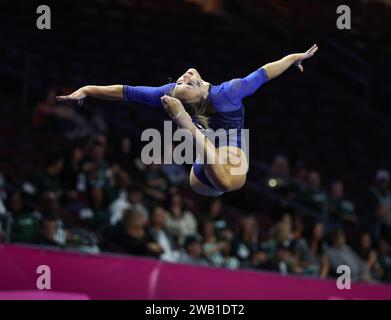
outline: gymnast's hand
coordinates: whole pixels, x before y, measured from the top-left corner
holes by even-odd
[[[185,110],[180,100],[176,99],[176,98],[165,95],[166,96],[161,97],[161,101],[165,109],[171,118],[174,119],[178,118],[180,114],[185,113]]]
[[[318,46],[315,44],[308,50],[304,53],[302,53],[296,54],[296,60],[294,64],[298,67],[301,72],[305,71],[304,70],[302,65],[302,61],[303,61],[310,58],[315,54],[318,49]]]
[[[68,95],[62,96],[57,96],[56,98],[57,100],[62,102],[65,101],[77,101],[79,105],[82,105],[83,103],[83,99],[87,97],[87,93],[85,87],[83,87]]]
[[[190,116],[186,111],[181,101],[175,98],[166,95],[162,97],[161,96],[161,101],[166,111],[174,122],[181,128],[192,130],[196,128],[194,125]]]

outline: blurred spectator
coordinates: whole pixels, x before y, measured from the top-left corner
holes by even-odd
[[[355,223],[357,219],[353,203],[349,201],[344,198],[344,184],[340,181],[334,181],[332,184],[328,201],[328,223],[332,229],[340,228],[344,228],[344,223]]]
[[[291,185],[290,192],[288,195],[289,198],[301,198],[307,187],[308,176],[308,172],[306,168],[301,164],[298,164],[295,169],[293,175],[293,177]]]
[[[144,178],[146,186],[145,193],[153,199],[160,201],[165,201],[166,197],[166,193],[168,193],[170,189],[170,184],[169,180],[162,170],[162,164],[151,164],[147,166]]]
[[[269,258],[274,259],[276,254],[278,245],[283,242],[291,243],[294,239],[293,228],[292,216],[288,213],[284,213],[281,217],[279,221],[272,227],[271,232],[272,237],[267,240],[262,246],[268,251]]]
[[[203,256],[202,243],[200,238],[197,234],[197,236],[188,236],[185,240],[184,245],[184,249],[180,254],[178,260],[179,263],[190,264],[197,265],[208,266],[208,262],[207,261]]]
[[[109,212],[106,208],[105,194],[103,189],[98,187],[90,189],[88,193],[88,206],[81,208],[78,215],[78,219],[80,226],[86,228],[90,230],[98,230],[103,229],[109,226],[109,221],[110,217]]]
[[[267,180],[267,187],[276,191],[282,195],[287,195],[290,189],[291,183],[290,171],[290,167],[288,159],[283,155],[279,155],[274,158],[272,162],[270,171]]]
[[[256,251],[251,257],[250,261],[242,265],[244,267],[248,267],[253,269],[266,270],[273,270],[274,266],[267,253],[264,249],[259,249],[261,250]]]
[[[221,236],[221,232],[225,231],[225,232],[229,231],[227,222],[223,212],[223,204],[221,199],[219,198],[215,198],[210,202],[209,202],[207,207],[206,209],[206,213],[205,218],[208,219],[212,220],[214,225],[214,229],[217,235],[217,236]]]
[[[40,199],[38,208],[35,210],[34,214],[38,215],[43,218],[47,217],[51,219],[57,219],[57,233],[56,238],[58,242],[62,245],[66,245],[67,236],[67,232],[65,229],[65,224],[71,224],[72,220],[63,209],[60,205],[58,197],[54,192],[46,192],[42,193]]]
[[[108,140],[105,134],[102,133],[98,133],[100,134],[92,135],[92,139],[90,141],[91,145],[93,146],[97,144],[97,145],[101,145],[103,147],[105,156],[106,156],[106,152],[108,147]]]
[[[326,254],[330,262],[330,269],[335,276],[337,269],[340,265],[346,265],[350,267],[352,281],[361,280],[371,280],[370,274],[363,260],[355,253],[351,247],[346,244],[346,240],[344,232],[340,228],[339,230],[334,231],[331,238],[331,247],[326,250]]]
[[[82,161],[84,157],[84,148],[82,144],[78,144],[71,149],[65,159],[64,165],[64,169],[62,170],[61,179],[63,187],[69,192],[76,192],[74,191],[82,192],[86,192],[86,178],[82,171]]]
[[[235,236],[232,242],[232,255],[236,257],[240,261],[242,266],[248,266],[252,257],[255,253],[259,251],[263,251],[258,238],[258,229],[256,221],[254,217],[250,215],[241,218],[240,223],[240,228],[238,232]]]
[[[41,194],[39,201],[39,205],[36,211],[35,209],[33,213],[43,218],[47,217],[50,219],[57,219],[57,233],[56,238],[58,242],[62,245],[66,245],[67,236],[67,232],[65,228],[65,225],[70,223],[73,220],[69,218],[67,214],[63,209],[60,204],[58,196],[53,192],[48,191]]]
[[[162,166],[162,170],[164,173],[168,178],[169,179],[172,186],[183,186],[187,183],[188,179],[188,173],[184,165],[180,165],[176,163],[175,164],[175,159],[174,159],[171,164],[163,164]],[[170,149],[166,150],[170,146],[166,145],[165,144],[165,152],[171,152],[171,154],[174,154],[175,145],[173,144],[172,144]]]
[[[195,235],[197,231],[197,222],[192,212],[186,208],[186,207],[181,196],[176,194],[177,195],[171,195],[169,199],[167,208],[169,215],[167,222],[167,228],[171,234],[172,234],[179,244],[183,244],[186,237]]]
[[[71,228],[73,229],[68,230],[66,234],[66,248],[69,249],[76,250],[81,252],[92,253],[100,253],[101,251],[98,245],[98,239],[96,235],[92,232],[85,229],[75,228]]]
[[[54,216],[52,215],[59,217],[59,216],[63,216],[62,208],[60,206],[56,193],[50,191],[46,191],[41,194],[38,209],[38,213],[42,216]]]
[[[106,192],[108,200],[110,201],[114,201],[117,199],[126,199],[127,195],[127,191],[130,185],[130,181],[128,173],[116,165],[113,165],[111,168],[112,177],[111,178],[111,183],[110,187],[106,188]]]
[[[114,227],[108,235],[111,251],[117,251],[133,255],[150,256],[158,258],[163,252],[163,250],[158,243],[149,237],[145,230],[146,222],[142,213],[135,210],[125,210],[123,220]]]
[[[367,225],[373,226],[372,232],[376,239],[377,239],[381,236],[385,237],[389,242],[391,239],[391,202],[390,181],[390,175],[388,171],[384,170],[378,170],[376,174],[375,181],[375,185],[370,188],[368,196],[368,212],[365,221]]]
[[[127,189],[127,193],[125,198],[120,194],[118,198],[112,202],[109,208],[111,217],[110,216],[110,221],[111,225],[114,225],[123,218],[123,211],[126,209],[133,209],[143,214],[146,221],[149,215],[149,211],[144,205],[144,196],[141,188],[136,186],[132,186]]]
[[[161,255],[160,254],[160,259],[167,261],[174,262],[178,259],[178,254],[175,250],[175,245],[173,239],[169,233],[166,229],[167,223],[167,214],[165,210],[161,207],[157,206],[152,211],[150,217],[150,224],[148,230],[149,235],[155,242],[159,244],[163,251]]]
[[[58,154],[51,154],[46,157],[46,164],[45,169],[41,172],[35,175],[32,179],[31,184],[28,183],[24,185],[24,191],[34,196],[40,195],[42,193],[48,191],[53,192],[59,196],[62,192],[62,187],[60,181],[59,176],[63,170],[64,160],[62,156]]]
[[[136,156],[133,152],[131,139],[127,137],[122,137],[116,151],[114,155],[113,162],[119,165],[122,169],[128,173],[130,179],[130,183],[134,183],[141,180],[141,171],[136,164],[136,160],[137,160]]]
[[[308,254],[307,262],[304,266],[304,274],[319,276],[321,278],[326,278],[329,274],[330,265],[328,257],[325,253],[326,249],[326,242],[324,236],[324,224],[321,222],[315,222],[312,227],[309,228],[309,233],[306,238],[307,239],[309,255]]]
[[[379,265],[381,269],[382,277],[382,281],[384,281],[388,283],[391,283],[391,255],[390,246],[388,241],[384,239],[380,239],[378,247],[379,255],[378,262],[379,260]]]
[[[371,236],[369,232],[365,232],[360,235],[357,247],[357,252],[360,258],[366,263],[366,267],[370,273],[372,278],[377,279],[381,278],[381,273],[380,266],[378,262],[378,258],[376,250],[373,248]]]
[[[295,214],[293,217],[293,222],[291,222],[292,226],[293,239],[296,240],[303,239],[304,228],[304,224],[303,217],[299,214]]]
[[[39,234],[31,242],[38,245],[54,247],[63,248],[64,244],[63,239],[59,239],[59,229],[60,231],[59,221],[57,217],[52,215],[44,216],[40,222],[40,227]]]
[[[88,185],[90,187],[101,187],[105,188],[109,186],[110,168],[108,161],[106,159],[106,139],[103,135],[98,138],[96,138],[92,144],[90,151],[87,158],[84,162],[82,166],[83,171],[86,172]]]
[[[40,222],[41,217],[39,213],[35,212],[28,212],[25,207],[20,193],[19,191],[15,191],[9,195],[8,199],[7,204],[8,211],[12,218],[11,241],[27,243],[37,236],[39,232]]]
[[[265,269],[272,271],[276,271],[281,274],[285,275],[293,273],[298,274],[302,273],[302,269],[297,263],[292,254],[290,241],[285,240],[281,242],[277,245],[276,254],[267,265]]]
[[[121,166],[122,169],[127,171],[129,172],[131,171],[127,169],[130,169],[131,161],[132,157],[133,159],[132,152],[131,142],[130,138],[126,137],[121,137],[120,140],[119,145],[114,155],[114,162]]]
[[[308,175],[308,183],[307,187],[304,192],[299,196],[298,201],[309,208],[318,212],[321,214],[325,214],[326,207],[327,201],[327,196],[325,192],[321,189],[322,185],[320,173],[316,171],[311,171]]]
[[[240,264],[239,260],[226,254],[231,250],[229,242],[222,240],[217,239],[215,232],[214,225],[213,221],[209,219],[205,219],[201,224],[201,235],[203,238],[203,251],[204,255],[209,262],[213,266],[220,267],[224,267],[232,269],[238,268]]]
[[[309,262],[310,256],[310,252],[309,248],[308,243],[303,234],[304,232],[304,224],[301,216],[297,214],[294,216],[293,231],[292,229],[291,243],[292,253],[293,257],[297,263],[299,267],[305,268]]]

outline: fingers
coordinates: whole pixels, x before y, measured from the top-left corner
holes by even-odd
[[[315,47],[311,50],[311,53],[312,55],[316,53],[317,52],[319,48],[317,46]]]
[[[69,96],[56,96],[56,100],[60,102],[70,101],[74,101],[77,100],[78,105],[81,106],[83,105],[83,99],[85,98],[75,98],[71,96],[67,95]]]
[[[300,62],[307,59],[311,58],[318,50],[319,49],[317,45],[316,44],[314,45],[304,53],[299,54],[297,60]],[[302,66],[300,69],[299,65],[297,65],[300,70],[302,70]]]
[[[68,96],[56,96],[56,99],[59,101],[65,101],[69,100]]]
[[[301,63],[301,61],[297,62],[295,64],[298,69],[302,72],[304,72],[304,69]]]
[[[161,101],[164,107],[166,107],[168,104],[168,96],[164,95],[166,96],[161,97]]]
[[[78,100],[82,98],[78,98],[71,96],[73,95],[68,95],[66,96],[57,96],[56,99],[60,101],[76,100]]]
[[[166,111],[168,110],[170,104],[169,99],[169,97],[165,95],[166,96],[161,97],[161,101],[163,106]]]
[[[173,97],[166,95],[165,95],[161,98],[165,101],[170,102],[179,101],[179,100]]]
[[[309,49],[311,50],[315,48],[317,48],[317,44],[315,44]]]
[[[316,51],[320,48],[318,48],[317,44],[314,44],[307,52],[307,54],[311,55],[311,56],[316,53]]]
[[[165,96],[161,97],[161,100],[163,104],[171,104],[180,102],[179,100],[173,97],[167,96],[168,95],[163,95]]]

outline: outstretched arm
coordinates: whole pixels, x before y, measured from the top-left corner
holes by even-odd
[[[85,97],[91,97],[108,100],[124,100],[123,89],[123,85],[98,86],[89,85],[81,88],[77,90],[69,95],[63,96],[58,96],[56,100],[63,101],[68,101],[77,100],[80,104]]]
[[[222,108],[225,111],[237,110],[239,104],[242,99],[253,94],[257,90],[266,82],[275,78],[281,74],[294,64],[303,72],[303,68],[301,64],[302,61],[311,57],[318,49],[317,45],[313,45],[309,50],[304,53],[294,54],[289,55],[277,61],[267,64],[243,78],[234,79],[224,83],[222,85],[225,95],[233,105],[228,105],[224,103]]]
[[[318,46],[315,44],[307,51],[303,53],[293,54],[288,55],[281,59],[277,61],[264,65],[263,68],[267,72],[269,80],[273,79],[277,77],[287,70],[293,64],[297,66],[302,73],[304,70],[302,65],[302,61],[311,58],[315,53],[318,49]]]
[[[66,96],[59,96],[56,98],[60,101],[78,100],[80,105],[85,97],[92,97],[106,100],[129,101],[142,103],[151,106],[162,106],[160,98],[169,92],[176,84],[171,83],[160,87],[133,86],[123,85],[97,86],[85,86]]]

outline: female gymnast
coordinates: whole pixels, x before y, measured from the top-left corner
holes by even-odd
[[[203,155],[198,155],[190,172],[190,184],[193,190],[199,194],[211,196],[218,196],[225,192],[237,190],[245,184],[248,167],[248,161],[240,134],[233,139],[230,134],[226,143],[215,143],[205,137],[206,130],[215,130],[222,129],[226,130],[235,129],[240,133],[244,126],[244,107],[242,103],[242,99],[254,93],[262,84],[275,78],[284,72],[293,64],[303,73],[302,61],[312,57],[318,49],[316,43],[307,52],[288,55],[279,60],[265,65],[244,78],[231,80],[218,85],[213,85],[202,79],[200,75],[196,69],[191,68],[174,83],[170,83],[160,87],[131,86],[125,85],[95,86],[89,85],[81,88],[69,95],[56,97],[60,101],[77,100],[81,104],[84,98],[91,97],[109,100],[121,100],[139,102],[150,106],[159,107],[163,106],[171,118],[179,127],[190,131],[195,142],[203,151]],[[232,174],[232,170],[237,167],[246,168],[239,174]],[[218,159],[218,161],[212,161],[208,159]]]

